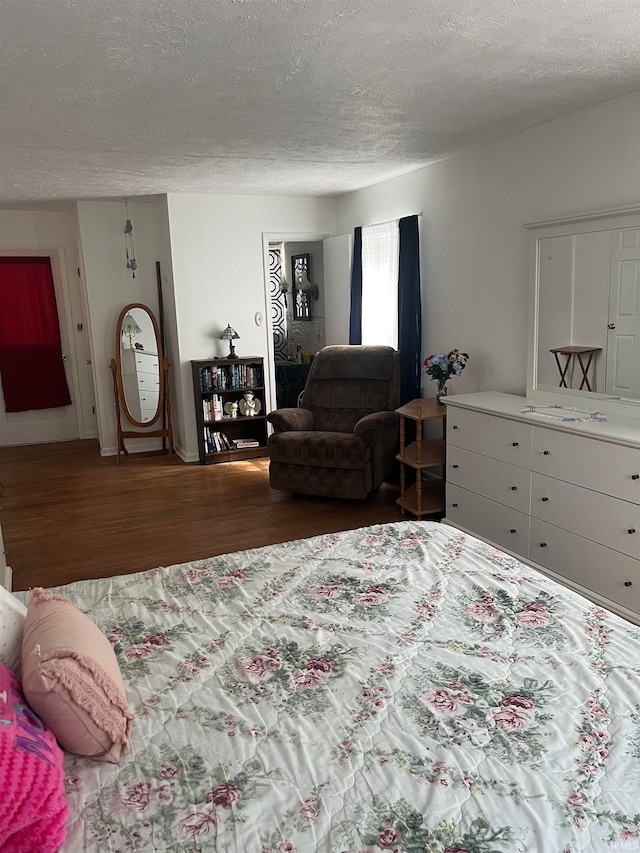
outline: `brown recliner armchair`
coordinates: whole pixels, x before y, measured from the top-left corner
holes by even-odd
[[[268,419],[275,429],[268,442],[270,460],[269,475],[271,488],[289,492],[339,498],[360,499],[379,486],[390,472],[395,458],[399,419],[394,410],[400,405],[400,370],[399,353],[389,346],[326,346],[314,357],[299,408],[283,408],[269,413]]]

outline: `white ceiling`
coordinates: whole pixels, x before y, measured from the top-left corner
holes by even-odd
[[[145,195],[168,192],[332,195],[373,183],[486,140],[494,139],[640,88],[640,0],[138,0],[0,0],[1,77],[0,88],[0,203]]]

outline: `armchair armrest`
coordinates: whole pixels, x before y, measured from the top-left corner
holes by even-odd
[[[354,434],[361,436],[368,441],[367,433],[374,433],[381,429],[397,429],[399,422],[399,416],[396,412],[388,411],[367,414],[357,422],[354,428]]]
[[[312,412],[308,409],[296,408],[282,408],[273,411],[267,415],[267,419],[274,427],[276,432],[299,431],[308,431],[313,430],[314,424],[314,417]]]

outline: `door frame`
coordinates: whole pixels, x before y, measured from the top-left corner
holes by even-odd
[[[63,325],[69,352],[70,368],[69,373],[72,386],[71,392],[75,411],[78,439],[84,435],[84,422],[82,410],[82,399],[78,369],[75,337],[73,333],[73,318],[71,309],[65,253],[64,246],[51,247],[45,246],[34,247],[32,243],[28,246],[0,247],[0,256],[29,257],[48,257],[50,261],[59,320]],[[62,296],[62,307],[59,303],[58,294]]]

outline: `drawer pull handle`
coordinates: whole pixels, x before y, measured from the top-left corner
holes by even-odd
[[[512,442],[512,446],[514,447],[518,447],[519,446],[519,442]]]
[[[550,455],[551,451],[547,450],[543,450],[542,453],[542,454],[546,456]]]
[[[456,508],[457,506],[458,508],[458,504],[456,503],[452,503],[452,507]]]
[[[453,464],[452,467],[454,469],[458,469],[459,467],[459,465],[457,464]]]
[[[635,528],[629,528],[627,532],[631,535],[636,533],[636,532]]]
[[[510,487],[512,491],[516,491],[517,490],[517,486],[512,486]]]
[[[632,582],[631,581],[628,581],[624,582],[624,584],[625,587],[630,587],[632,586]]]
[[[459,428],[459,426],[457,425],[453,425],[452,428],[454,430],[458,430]]]
[[[542,502],[548,502],[549,500],[549,498],[547,497],[543,497],[541,498]]]
[[[541,542],[543,543],[540,543],[539,547],[543,548],[547,547],[547,543],[545,542]]]
[[[640,474],[633,474],[631,477],[632,480],[636,480],[640,479]]]
[[[510,533],[513,534],[514,534],[518,531],[515,529],[510,529]]]

